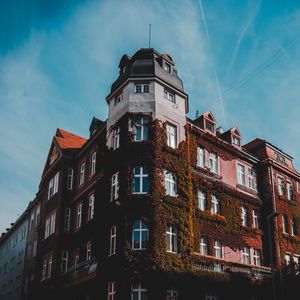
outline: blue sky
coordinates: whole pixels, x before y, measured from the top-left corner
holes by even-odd
[[[0,233],[20,215],[37,191],[41,174],[51,141],[57,126],[88,137],[88,127],[93,116],[106,120],[107,108],[105,97],[118,73],[118,63],[124,53],[131,55],[140,48],[148,46],[148,24],[152,23],[152,46],[161,52],[169,52],[175,60],[179,74],[183,81],[190,100],[190,117],[195,117],[196,109],[201,113],[211,109],[220,125],[226,129],[238,125],[245,143],[256,137],[265,138],[295,157],[295,166],[300,170],[300,83],[300,1],[262,0],[236,1],[202,0],[202,12],[200,1],[184,0],[154,1],[116,0],[103,1],[57,0],[48,1],[38,0],[1,0],[0,5],[0,204]]]

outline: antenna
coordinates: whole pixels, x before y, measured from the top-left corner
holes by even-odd
[[[149,24],[149,49],[151,46],[151,24]]]

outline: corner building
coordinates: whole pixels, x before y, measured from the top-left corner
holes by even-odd
[[[244,146],[239,128],[232,128],[224,132],[217,124],[212,112],[205,113],[194,120],[188,119],[188,98],[171,56],[159,53],[153,49],[141,49],[131,57],[124,55],[119,63],[119,75],[106,98],[110,113],[106,122],[94,118],[90,127],[90,137],[86,139],[61,129],[57,130],[50,149],[37,196],[41,200],[42,218],[39,227],[40,244],[38,248],[39,264],[39,284],[35,292],[37,298],[63,297],[70,299],[144,300],[149,299],[198,299],[209,300],[232,299],[279,299],[284,284],[276,272],[298,258],[298,219],[297,210],[287,209],[291,201],[298,209],[299,173],[292,167],[292,158],[265,141],[255,140]],[[277,197],[274,186],[279,182],[276,176],[282,177],[282,195]],[[280,217],[286,214],[287,224],[282,225]],[[275,201],[284,201],[278,211]],[[298,267],[298,262],[292,266],[295,271]],[[283,235],[282,226],[287,226]],[[267,170],[272,165],[272,172]]]

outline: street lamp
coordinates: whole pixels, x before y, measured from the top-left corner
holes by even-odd
[[[276,294],[276,284],[274,274],[274,261],[272,243],[271,226],[270,224],[272,220],[278,216],[279,216],[279,212],[275,210],[276,211],[272,211],[267,217],[268,231],[269,242],[270,256],[271,267],[272,279],[273,297],[273,300],[275,300],[277,299]]]

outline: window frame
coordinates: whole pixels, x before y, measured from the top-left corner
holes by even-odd
[[[117,172],[113,174],[111,180],[111,202],[117,200],[119,197],[119,172]]]
[[[148,167],[146,166],[137,166],[133,168],[133,194],[145,194],[149,193],[149,176]],[[136,169],[138,169],[139,167],[139,173],[136,173]],[[136,178],[138,181],[138,185],[136,185]],[[144,190],[144,183],[146,187],[146,190]],[[144,181],[145,179],[146,181],[146,182]]]
[[[92,151],[91,158],[91,163],[90,176],[94,175],[96,172],[96,165],[97,153],[95,150],[93,153]]]
[[[113,128],[112,142],[112,146],[113,150],[117,150],[120,146],[120,126],[117,126]]]
[[[178,137],[177,129],[177,125],[172,124],[168,122],[167,121],[166,126],[167,142],[167,146],[171,148],[176,149],[177,147],[177,135]]]
[[[148,140],[149,136],[149,117],[143,116],[139,117],[138,117],[135,123],[135,128],[134,141],[137,142]],[[140,131],[140,136],[139,140],[137,137],[138,135],[138,131]]]
[[[208,210],[207,209],[207,200],[206,193],[202,192],[204,191],[198,190],[197,196],[198,202],[198,209],[202,211]]]
[[[177,227],[171,224],[167,226],[166,234],[167,240],[166,238],[167,244],[167,252],[169,253],[173,253],[177,254],[178,252],[178,231]]]
[[[220,215],[221,213],[220,202],[219,198],[214,195],[211,195],[211,213],[214,214],[218,214]]]
[[[177,197],[178,195],[177,178],[176,174],[170,171],[166,170],[164,171],[166,195],[172,196],[173,197]]]
[[[214,152],[210,152],[209,155],[209,168],[212,173],[219,175],[220,173],[220,167],[219,158],[218,154]]]
[[[138,219],[133,223],[132,232],[132,250],[143,250],[147,249],[147,245],[149,241],[149,228],[147,224],[140,219]],[[143,233],[145,233],[146,231],[146,240],[143,239]],[[136,222],[139,222],[139,227],[137,228],[135,228]],[[138,233],[138,240],[135,239],[135,233]],[[138,247],[136,247],[136,242],[138,242]],[[146,245],[143,246],[143,245],[144,241]],[[145,227],[147,228],[144,228]]]
[[[112,227],[111,225],[110,232],[110,243],[109,252],[109,256],[115,255],[116,253],[117,234],[117,227],[118,226],[114,225]]]
[[[237,163],[237,180],[238,184],[243,185],[241,186],[246,186],[246,181],[245,166],[243,164]]]
[[[79,179],[79,186],[83,185],[85,180],[85,162],[83,162],[80,164]]]

